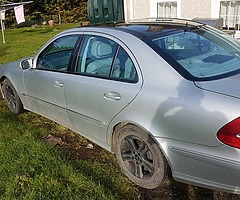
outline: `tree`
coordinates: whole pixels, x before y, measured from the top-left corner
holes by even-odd
[[[70,22],[79,21],[84,19],[87,18],[87,1],[71,0],[66,1],[62,0],[53,0],[52,3],[52,14],[55,15],[55,21],[57,16],[58,20],[58,22],[61,23],[62,21],[65,22]]]
[[[87,0],[66,0],[68,1],[60,0],[33,0],[33,3],[25,5],[24,7],[25,13],[25,17],[27,21],[35,23],[45,21],[52,19],[59,23],[66,22],[71,22],[82,21],[87,19]],[[8,11],[6,15],[6,24],[9,26],[15,24],[15,20],[13,11]],[[11,1],[17,3],[21,2],[25,2],[27,0],[13,0]]]

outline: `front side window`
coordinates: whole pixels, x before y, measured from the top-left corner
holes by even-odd
[[[70,36],[65,36],[58,39],[52,42],[39,56],[37,62],[37,68],[40,69],[47,69],[59,71],[66,71],[74,48],[77,41],[79,37],[78,35],[72,35]]]
[[[85,37],[83,42],[78,61],[76,71],[78,73],[90,76],[99,77],[116,80],[133,82],[137,82],[137,75],[135,67],[131,59],[124,49],[115,42],[109,39],[103,37],[97,36],[93,36],[89,35]]]
[[[206,26],[200,27],[190,30],[178,30],[172,31],[168,34],[163,36],[153,38],[152,42],[171,57],[175,61],[194,77],[198,79],[207,79],[221,76],[240,69],[240,49],[238,43],[230,39],[226,36]]]

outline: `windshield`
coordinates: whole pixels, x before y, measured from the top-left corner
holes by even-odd
[[[199,26],[191,29],[170,31],[165,34],[154,35],[154,37],[151,37],[151,41],[155,46],[154,50],[156,50],[156,47],[163,51],[174,60],[188,73],[193,77],[197,78],[196,80],[210,79],[211,78],[222,77],[227,74],[238,71],[240,68],[240,50],[239,43],[222,32],[207,26]]]

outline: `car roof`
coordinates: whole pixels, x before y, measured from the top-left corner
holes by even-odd
[[[144,24],[159,25],[163,25],[174,26],[183,27],[187,25],[191,27],[195,27],[201,25],[203,25],[203,23],[197,21],[185,19],[175,18],[145,18],[147,19],[133,20],[126,22],[126,24]]]
[[[111,29],[112,30],[120,31],[121,32],[125,32],[135,36],[141,39],[143,38],[152,36],[156,34],[164,34],[170,31],[183,30],[195,29],[200,26],[203,26],[204,24],[196,21],[184,19],[172,18],[167,19],[167,18],[147,18],[145,19],[130,21],[123,23],[118,23],[102,24],[90,26],[83,27],[79,29],[80,28],[71,29],[64,32],[78,31],[76,30],[89,31],[104,31],[106,32]]]
[[[200,26],[203,26],[204,24],[192,20],[180,19],[172,19],[174,18],[166,19],[167,18],[160,19],[162,18],[154,19],[149,18],[145,20],[136,20],[132,21],[122,24],[118,24],[116,25],[116,29],[124,31],[132,34],[136,36],[141,37],[140,35],[142,35],[142,37],[146,37],[161,33],[165,33],[170,31],[183,30],[195,29]]]

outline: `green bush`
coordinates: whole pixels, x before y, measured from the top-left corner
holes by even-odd
[[[5,24],[6,28],[24,27],[28,27],[36,24],[40,24],[44,21],[54,20],[56,24],[57,23],[66,23],[79,22],[83,20],[87,20],[87,0],[71,0],[67,1],[59,0],[53,0],[49,1],[45,0],[35,0],[30,4],[24,5],[24,9],[26,22],[19,25],[17,25],[13,9],[7,11],[6,13],[6,17]],[[20,1],[16,0],[12,2],[18,2]],[[1,6],[1,1],[0,4]]]

